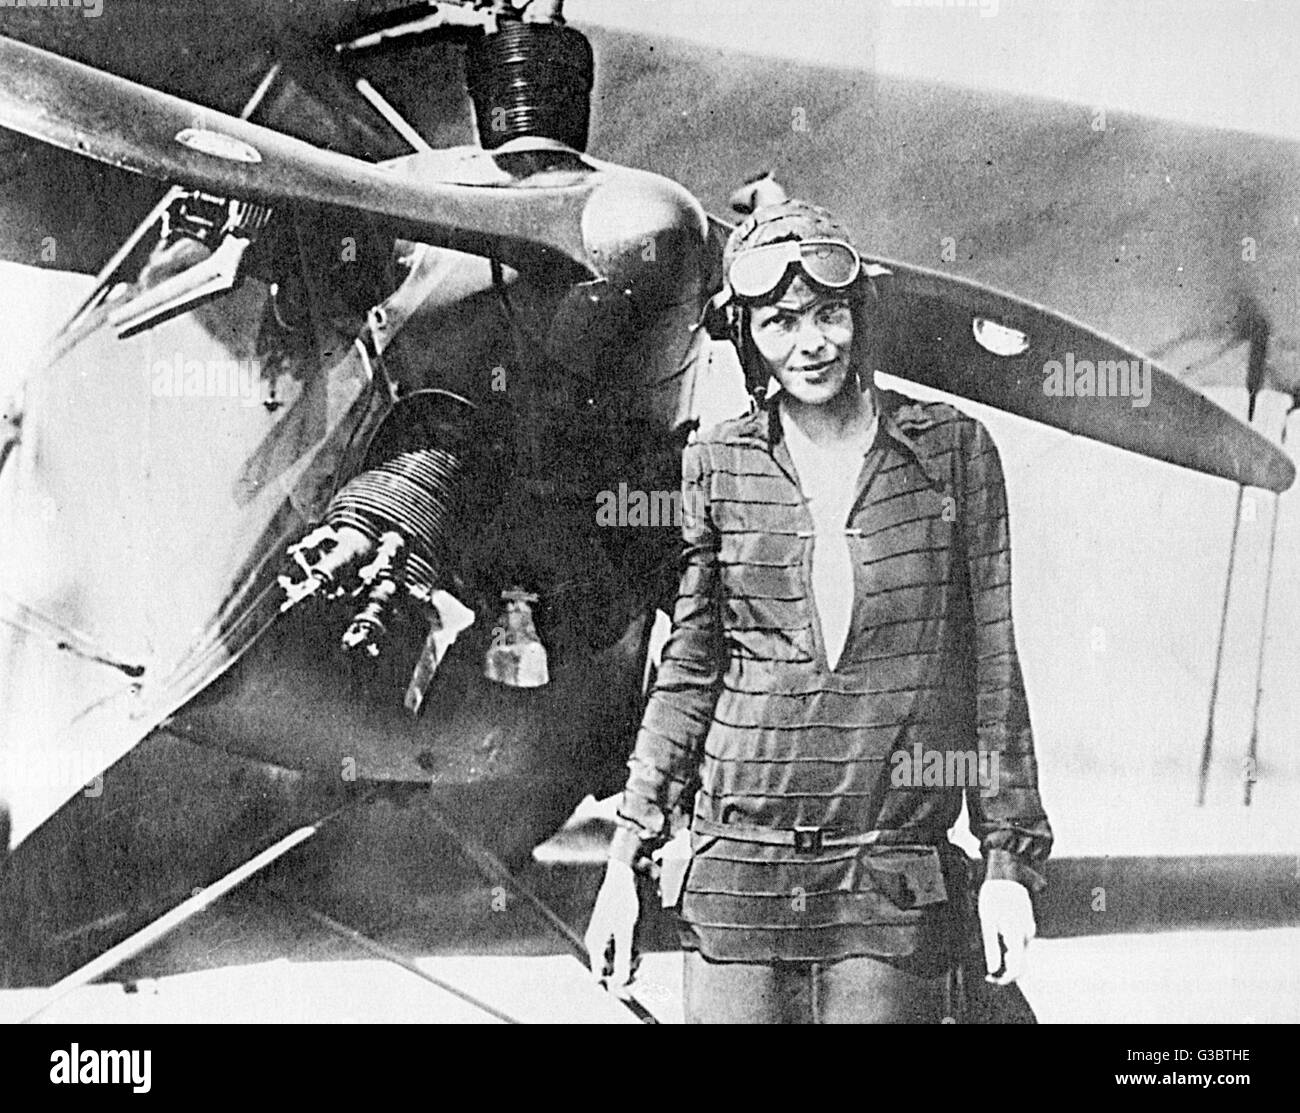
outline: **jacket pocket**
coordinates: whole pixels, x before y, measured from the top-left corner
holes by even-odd
[[[692,831],[689,836],[691,851],[688,858],[676,869],[670,878],[666,873],[661,879],[660,891],[662,907],[681,911],[682,900],[689,887],[689,880],[700,857],[721,840],[718,836],[701,836]]]
[[[930,845],[866,847],[858,859],[858,889],[868,888],[886,897],[898,908],[905,911],[941,903],[948,899],[938,847]]]

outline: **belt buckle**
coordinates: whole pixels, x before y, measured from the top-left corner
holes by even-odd
[[[794,848],[799,853],[815,853],[823,849],[823,829],[819,827],[801,826],[795,826],[792,831]]]

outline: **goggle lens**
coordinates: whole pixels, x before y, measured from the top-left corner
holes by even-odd
[[[747,299],[759,298],[774,292],[792,264],[798,263],[813,282],[821,286],[836,289],[847,287],[856,280],[861,270],[861,259],[851,245],[835,240],[782,241],[740,253],[732,263],[728,277],[729,283],[736,296]]]

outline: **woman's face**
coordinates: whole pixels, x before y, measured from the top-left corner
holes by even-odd
[[[818,291],[800,275],[795,278],[778,302],[752,308],[750,315],[751,339],[769,371],[794,400],[811,405],[825,404],[838,396],[849,376],[854,333],[852,309],[847,294],[836,291]]]

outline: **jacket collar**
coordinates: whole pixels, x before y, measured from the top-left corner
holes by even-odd
[[[876,399],[879,410],[879,424],[876,437],[867,452],[888,442],[914,460],[934,486],[942,488],[946,485],[946,469],[941,466],[940,455],[919,436],[939,424],[922,403],[897,392],[877,390]],[[776,401],[777,396],[761,404],[756,397],[751,397],[749,411],[741,418],[735,431],[735,439],[765,448],[793,481],[795,477],[793,463],[786,445]]]

